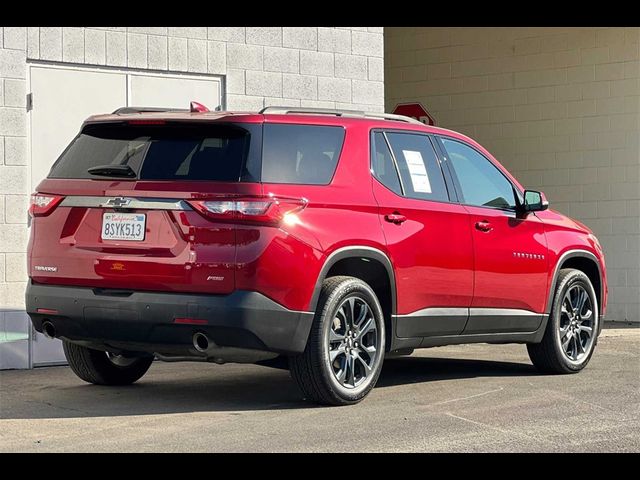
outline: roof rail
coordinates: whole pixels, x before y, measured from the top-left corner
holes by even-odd
[[[189,112],[189,109],[170,108],[160,107],[120,107],[113,112],[113,114],[133,114],[137,113],[158,112]]]
[[[352,110],[317,108],[294,107],[268,106],[259,111],[260,114],[288,114],[292,113],[309,114],[318,114],[333,115],[341,117],[368,118],[374,118],[397,121],[420,125],[426,125],[414,118],[406,116],[386,113],[368,112],[357,110]]]

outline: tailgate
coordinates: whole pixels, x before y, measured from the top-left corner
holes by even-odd
[[[231,293],[235,286],[236,227],[232,224],[213,222],[196,212],[186,200],[192,196],[173,192],[172,198],[144,197],[138,196],[139,192],[121,192],[112,196],[66,195],[58,207],[48,216],[35,218],[32,225],[32,241],[29,265],[30,275],[35,282],[108,288],[187,292]],[[243,184],[243,190],[259,190],[260,185]],[[58,187],[55,193],[65,195]]]

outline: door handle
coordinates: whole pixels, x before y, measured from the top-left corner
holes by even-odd
[[[406,216],[403,215],[396,212],[393,212],[395,213],[385,215],[385,217],[384,217],[386,221],[398,225],[402,223],[407,220]]]
[[[493,228],[489,222],[485,220],[481,221],[476,222],[475,227],[478,230],[484,232],[490,232]]]

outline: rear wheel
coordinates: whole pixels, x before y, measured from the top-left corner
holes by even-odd
[[[378,299],[370,286],[355,277],[338,276],[327,279],[323,284],[315,317],[304,354],[290,358],[290,372],[306,398],[321,404],[334,405],[345,405],[357,403],[363,399],[375,385],[381,370],[385,347],[384,317]]]
[[[599,318],[597,298],[593,287],[587,275],[576,269],[562,269],[559,275],[551,312],[543,339],[540,344],[527,344],[528,352],[534,366],[543,372],[552,373],[575,373],[583,369],[588,363],[594,351],[599,327]]]
[[[153,356],[135,357],[115,354],[85,347],[63,340],[63,349],[70,367],[77,376],[86,382],[101,385],[125,385],[134,383],[146,373],[153,361]]]

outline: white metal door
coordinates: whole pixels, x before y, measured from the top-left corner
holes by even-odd
[[[221,104],[221,83],[218,77],[195,78],[190,76],[151,74],[62,66],[30,65],[30,90],[34,104],[31,113],[31,184],[33,190],[48,173],[51,166],[79,130],[83,121],[92,114],[109,113],[122,106],[142,106],[188,108],[190,101],[194,100],[204,104],[212,109]],[[50,340],[36,332],[32,334],[32,362],[33,366],[65,362],[60,340]]]
[[[83,121],[92,114],[113,112],[116,108],[127,105],[127,81],[126,74],[114,72],[94,71],[31,66],[31,89],[33,105],[31,116],[32,190],[48,174],[50,167],[78,132]]]
[[[190,101],[200,102],[212,110],[221,104],[221,92],[219,78],[209,78],[197,79],[179,76],[174,77],[153,75],[131,74],[129,78],[130,91],[129,105],[134,106],[184,108],[188,108]]]

